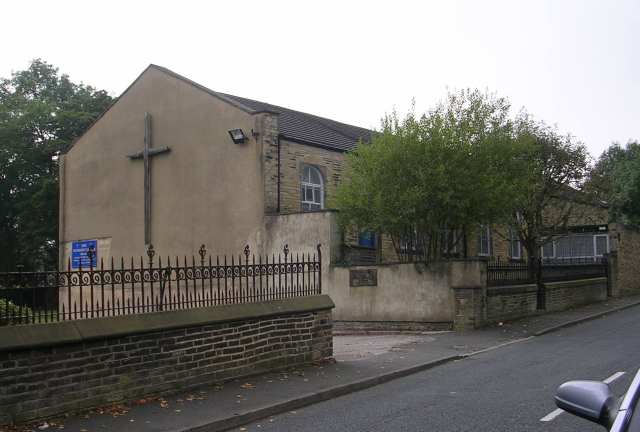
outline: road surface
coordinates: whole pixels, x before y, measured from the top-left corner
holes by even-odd
[[[504,347],[365,390],[247,425],[243,429],[249,431],[303,432],[410,431],[605,431],[602,427],[560,411],[556,411],[553,396],[558,385],[568,380],[581,379],[608,380],[615,394],[622,395],[640,366],[640,309],[633,308],[560,331]]]

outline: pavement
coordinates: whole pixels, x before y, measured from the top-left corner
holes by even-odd
[[[597,319],[640,304],[640,295],[608,301],[566,311],[541,315],[495,325],[474,331],[364,336],[351,335],[334,337],[334,361],[327,361],[304,367],[237,380],[213,387],[207,387],[171,397],[152,397],[139,400],[131,404],[106,407],[82,414],[47,422],[42,422],[15,430],[38,430],[63,428],[67,431],[85,432],[104,431],[130,431],[134,432],[169,431],[220,431],[232,429],[243,430],[243,426],[259,419],[264,426],[274,421],[274,416],[283,413],[293,413],[305,406],[328,400],[439,366],[478,356],[586,321]]]
[[[640,355],[640,321],[639,308],[632,308],[600,318],[481,353],[359,391],[243,425],[241,429],[250,432],[386,432],[412,431],[465,432],[593,432],[604,431],[603,427],[557,409],[553,398],[559,385],[569,380],[582,379],[606,381],[615,396],[622,397],[638,370]]]

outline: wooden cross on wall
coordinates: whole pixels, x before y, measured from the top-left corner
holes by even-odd
[[[165,146],[165,147],[154,149],[152,148],[151,121],[151,115],[146,111],[145,116],[144,148],[142,151],[128,156],[131,160],[143,159],[144,165],[144,231],[145,245],[148,246],[151,244],[151,162],[151,157],[160,154],[169,152],[170,148]]]

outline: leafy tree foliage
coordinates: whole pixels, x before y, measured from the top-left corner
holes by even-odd
[[[400,256],[407,258],[436,259],[461,240],[467,228],[509,218],[519,183],[515,165],[509,162],[520,152],[513,137],[513,123],[509,119],[509,103],[504,99],[477,91],[468,90],[450,94],[447,99],[433,110],[419,117],[412,112],[401,121],[395,113],[383,119],[381,132],[375,134],[370,145],[361,145],[347,156],[347,171],[344,180],[338,189],[334,205],[340,209],[339,217],[343,226],[371,230],[390,235]]]
[[[610,207],[610,217],[612,221],[630,224],[640,225],[640,143],[636,141],[631,141],[624,147],[617,143],[612,144],[599,158],[590,174],[587,186],[601,199],[609,203]]]
[[[518,175],[523,181],[519,182],[521,189],[517,195],[513,207],[515,217],[513,223],[530,258],[538,258],[540,254],[540,247],[557,235],[565,232],[571,220],[576,218],[586,204],[592,205],[593,201],[591,197],[582,192],[582,187],[588,171],[589,157],[586,147],[571,136],[559,134],[556,129],[531,119],[528,115],[524,114],[516,120],[515,135],[522,153],[514,162],[518,167]]]
[[[66,149],[113,100],[104,90],[97,90],[88,85],[72,83],[67,75],[60,75],[57,68],[41,60],[34,60],[26,70],[13,73],[11,77],[0,79],[0,246],[0,269],[13,269],[17,265],[23,265],[25,269],[55,265],[57,257],[58,205],[58,174],[57,155]]]

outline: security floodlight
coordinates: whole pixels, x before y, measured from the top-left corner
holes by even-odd
[[[232,139],[235,144],[239,144],[244,143],[247,139],[247,137],[242,130],[243,129],[234,129],[228,131]]]

